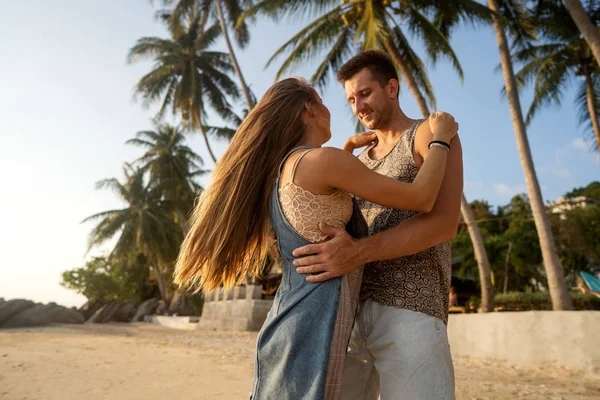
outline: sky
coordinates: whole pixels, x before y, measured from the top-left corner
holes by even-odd
[[[112,192],[95,190],[95,182],[110,177],[122,178],[123,163],[140,157],[141,149],[124,144],[139,131],[149,129],[156,107],[144,108],[133,97],[134,84],[153,66],[150,61],[128,65],[125,60],[129,49],[141,36],[167,36],[165,28],[153,18],[155,10],[149,0],[61,1],[30,0],[13,2],[0,13],[0,177],[3,187],[0,196],[0,298],[26,298],[45,303],[51,301],[68,306],[80,306],[86,301],[84,297],[59,285],[63,271],[83,266],[90,257],[107,253],[109,245],[88,251],[87,237],[94,224],[80,222],[86,217],[95,213],[124,206]],[[468,200],[485,199],[494,206],[505,204],[516,194],[525,192],[526,188],[506,100],[501,94],[503,83],[495,38],[490,27],[466,26],[456,32],[451,42],[464,70],[465,79],[462,83],[448,63],[443,61],[428,66],[439,110],[451,112],[459,123],[464,155],[465,194]],[[562,106],[545,109],[538,114],[527,130],[544,199],[551,202],[572,189],[600,179],[600,158],[589,149],[583,128],[578,126],[573,83],[565,93]],[[265,69],[266,61],[274,51],[303,26],[307,19],[283,20],[278,24],[260,17],[251,27],[250,45],[237,54],[247,82],[258,99],[273,82],[280,60]],[[321,94],[332,115],[332,140],[328,145],[339,147],[354,130],[355,121],[345,100],[342,88],[333,80]],[[409,91],[404,87],[399,102],[407,115],[418,119],[420,113]],[[197,135],[189,137],[189,145],[205,159],[207,168],[213,168],[201,139]],[[295,71],[294,75],[310,77],[317,64],[317,60]],[[524,109],[530,104],[532,94],[528,90],[521,98]],[[219,155],[225,150],[226,142],[219,142],[213,147]],[[420,40],[413,38],[413,46],[422,56]],[[224,43],[218,42],[214,48],[225,51]]]

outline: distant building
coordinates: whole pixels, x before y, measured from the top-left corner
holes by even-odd
[[[553,214],[560,214],[561,218],[565,218],[564,213],[579,207],[580,208],[585,208],[595,203],[595,201],[584,196],[579,196],[577,197],[562,197],[558,198],[556,202],[550,205],[550,209]]]

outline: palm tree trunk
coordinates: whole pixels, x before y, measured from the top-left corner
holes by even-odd
[[[569,12],[572,18],[590,47],[598,65],[600,65],[600,34],[590,19],[580,0],[564,0],[565,5]]]
[[[494,24],[506,89],[507,97],[509,101],[511,117],[516,137],[519,154],[523,168],[534,219],[541,246],[542,254],[548,280],[548,284],[554,310],[573,310],[573,305],[569,295],[562,268],[551,229],[550,222],[544,206],[540,188],[533,163],[523,118],[517,86],[507,41],[503,27],[495,17]],[[488,0],[488,6],[492,11],[499,12],[496,0]]]
[[[475,258],[477,262],[479,271],[481,290],[481,301],[480,312],[492,312],[494,309],[494,297],[489,262],[483,241],[472,211],[463,193],[461,200],[461,212],[471,238],[474,250]]]
[[[596,105],[594,101],[594,89],[592,84],[589,70],[585,67],[584,74],[585,74],[586,90],[587,104],[594,133],[596,139],[597,147],[600,152],[600,126],[598,120],[598,116],[596,110]]]
[[[482,299],[481,312],[493,311],[494,305],[493,290],[491,280],[490,267],[485,247],[479,230],[473,216],[471,208],[463,194],[461,197],[461,212],[464,220],[467,225],[470,238],[474,248],[480,274],[480,278],[482,293]],[[414,78],[408,69],[404,64],[400,55],[393,43],[389,39],[384,42],[387,51],[405,79],[410,90],[413,94],[422,113],[424,118],[428,118],[430,114],[425,98],[420,91]]]
[[[168,309],[169,305],[167,294],[166,285],[158,262],[156,262],[153,266],[156,276],[158,285],[162,300],[164,301],[166,309]]]
[[[186,236],[189,231],[189,227],[186,219],[182,211],[178,209],[176,211],[177,218],[180,226],[182,230],[183,235]]]
[[[210,156],[215,164],[216,164],[217,160],[213,152],[208,139],[207,134],[204,128],[201,123],[200,123],[198,127],[203,138]]]
[[[424,117],[427,118],[430,114],[426,100],[422,94],[414,78],[404,63],[401,56],[393,43],[390,39],[386,39],[384,44],[387,51],[398,68],[402,76],[406,81],[410,91],[411,91]]]
[[[254,103],[250,95],[249,90],[242,73],[236,58],[234,51],[232,47],[227,28],[222,11],[222,7],[221,0],[216,0],[216,8],[221,28],[233,67],[238,78],[248,107],[248,112],[254,107]]]
[[[507,294],[508,284],[508,275],[509,269],[510,255],[512,248],[512,242],[509,242],[509,244],[505,260],[505,270],[504,279],[503,294]]]

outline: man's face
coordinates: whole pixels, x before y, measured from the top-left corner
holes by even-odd
[[[364,69],[358,73],[344,83],[347,100],[352,107],[353,112],[368,129],[374,130],[383,129],[390,121],[395,100],[395,88],[390,87],[393,81],[382,87],[378,81],[374,79],[371,72],[367,69]]]

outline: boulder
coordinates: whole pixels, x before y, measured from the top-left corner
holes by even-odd
[[[197,310],[192,300],[193,295],[183,292],[176,292],[173,297],[170,303],[168,311],[169,315],[186,316],[194,316],[198,314]]]
[[[7,301],[0,304],[0,327],[13,316],[27,309],[35,306],[35,303],[29,300],[19,299],[15,299]]]
[[[108,322],[113,319],[114,315],[118,312],[122,304],[116,301],[111,301],[103,306],[91,317],[86,321],[89,323],[104,323]]]
[[[79,310],[79,312],[83,315],[86,320],[93,316],[100,308],[106,304],[104,301],[96,300],[90,300],[84,304]]]
[[[155,311],[155,314],[160,315],[168,315],[168,309],[167,305],[164,300],[160,300]]]
[[[185,302],[185,294],[181,292],[175,292],[172,299],[171,300],[168,309],[168,313],[171,315],[175,314],[182,315],[178,312],[183,306]]]
[[[121,306],[118,310],[114,315],[112,319],[113,321],[122,322],[129,322],[136,311],[136,307],[137,303],[133,300],[121,305]]]
[[[41,304],[37,304],[14,315],[3,324],[1,328],[14,328],[25,327],[42,326],[56,323],[71,324],[82,324],[84,321],[84,317],[78,311],[59,306],[54,303],[51,303],[46,305]]]
[[[159,302],[159,300],[155,298],[151,298],[142,303],[138,308],[131,320],[131,322],[138,322],[144,320],[144,316],[148,315],[153,314],[157,307]]]

